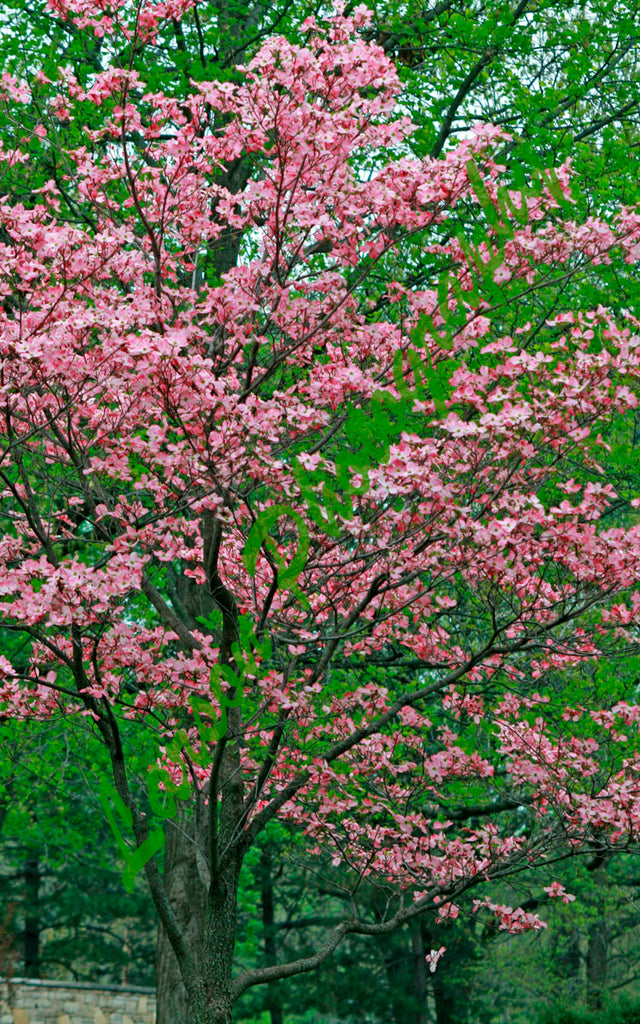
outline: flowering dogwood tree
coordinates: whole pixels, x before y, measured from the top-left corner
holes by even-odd
[[[637,728],[640,708],[624,701],[567,703],[559,683],[562,671],[636,645],[640,526],[599,523],[616,495],[606,476],[608,437],[637,406],[640,336],[632,316],[621,324],[602,306],[528,322],[531,299],[613,259],[631,264],[640,254],[640,216],[622,208],[610,222],[575,223],[561,212],[569,200],[569,166],[529,193],[506,192],[518,223],[507,224],[502,171],[493,156],[503,133],[482,125],[439,161],[406,156],[412,126],[398,109],[399,80],[383,50],[359,36],[367,11],[321,23],[306,21],[306,45],[270,38],[234,83],[197,82],[186,101],[147,91],[139,76],[114,62],[85,89],[63,68],[57,84],[41,76],[43,118],[34,131],[60,149],[78,217],[63,216],[61,186],[50,182],[29,206],[2,199],[0,376],[2,516],[0,600],[1,624],[29,641],[29,666],[0,657],[1,702],[12,716],[86,715],[109,752],[120,827],[128,824],[164,930],[174,952],[195,1024],[229,1024],[234,1003],[248,988],[311,970],[325,961],[347,934],[384,935],[420,913],[452,919],[464,894],[481,884],[577,853],[629,843],[640,824]],[[233,972],[236,898],[244,857],[275,817],[288,823],[352,873],[353,907],[307,958]],[[206,915],[185,926],[156,861],[163,837],[153,818],[175,812],[172,795],[193,812],[193,843],[207,894]],[[63,1],[54,9],[97,33],[152,34],[160,18],[179,17],[183,4],[139,5],[133,24],[124,5]],[[368,877],[387,880],[414,898],[376,922],[358,911],[357,884]],[[417,247],[446,271],[439,286],[409,288],[393,271]],[[475,903],[513,933],[543,926],[537,916],[484,897]],[[149,803],[134,782],[141,760],[122,738],[132,728],[151,741]],[[487,218],[486,239],[474,248],[454,228],[462,205]],[[239,260],[218,278],[210,272],[209,252],[233,244]],[[2,85],[16,125],[27,87],[6,75]],[[407,667],[384,683],[365,674],[378,655]],[[27,160],[27,135],[1,150],[8,170]],[[85,145],[65,149],[55,126],[85,128]],[[365,288],[373,272],[386,274],[385,296],[373,300]],[[500,818],[504,808],[521,808],[523,828]],[[252,171],[233,187],[233,169],[242,160]],[[521,318],[506,334],[505,309]],[[548,894],[571,900],[559,880]],[[434,971],[443,947],[428,954]]]

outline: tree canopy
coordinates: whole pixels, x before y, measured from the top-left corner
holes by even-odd
[[[513,933],[545,927],[535,909],[504,904],[486,885],[566,858],[607,855],[634,840],[638,823],[636,685],[567,684],[585,666],[637,654],[639,503],[634,456],[639,327],[634,277],[640,236],[632,162],[608,143],[607,126],[624,123],[631,151],[637,103],[626,90],[635,50],[573,6],[557,23],[554,5],[456,9],[438,4],[408,31],[392,12],[74,3],[40,11],[18,39],[24,8],[12,9],[11,67],[2,79],[1,580],[2,629],[17,640],[0,657],[4,714],[41,720],[84,715],[111,765],[96,788],[125,862],[128,886],[143,871],[197,1024],[230,1022],[233,1004],[251,988],[318,968],[352,934],[380,938],[424,916],[445,926],[477,888],[474,911]],[[350,905],[331,919],[310,950],[285,962],[269,947],[266,963],[246,964],[233,975],[243,864],[267,874],[270,829],[277,823],[342,872]],[[160,866],[165,824],[173,820],[191,851],[188,869],[168,823],[165,872]],[[394,893],[382,913],[365,897],[369,883]],[[549,900],[573,898],[555,877],[544,878]],[[615,104],[596,104],[595,89],[615,82]],[[492,68],[501,67],[495,90],[477,93]],[[434,973],[445,943],[426,952]],[[70,64],[43,50],[63,44]],[[430,58],[442,55],[425,94]]]

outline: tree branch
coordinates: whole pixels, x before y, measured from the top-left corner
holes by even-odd
[[[201,645],[192,635],[185,625],[170,607],[157,589],[150,581],[147,576],[143,574],[141,582],[141,589],[158,613],[164,624],[176,633],[183,647],[190,652],[201,649]]]
[[[320,759],[330,763],[367,738],[377,733],[387,724],[405,707],[411,706],[454,683],[484,659],[493,649],[491,642],[476,655],[471,657],[464,665],[448,674],[442,679],[426,686],[410,694],[404,694],[393,703],[389,710],[367,725],[357,729],[351,734],[333,745]],[[244,841],[248,847],[259,833],[278,812],[309,780],[309,772],[304,770],[291,780],[253,820],[246,832]]]
[[[348,934],[379,936],[390,934],[405,923],[416,917],[434,909],[434,896],[440,896],[442,902],[454,900],[477,885],[525,870],[530,870],[530,857],[536,845],[532,844],[528,849],[522,849],[505,861],[457,884],[441,887],[435,886],[424,896],[408,907],[403,908],[386,921],[378,922],[369,922],[356,918],[341,922],[315,954],[287,963],[242,971],[235,980],[233,986],[233,999],[237,999],[250,987],[276,981],[314,970],[325,962]],[[553,858],[553,862],[577,855],[573,850]]]
[[[640,101],[632,100],[612,114],[602,118],[595,122],[589,127],[580,132],[574,137],[574,141],[579,141],[593,134],[602,128],[621,118],[625,114],[638,107]]]
[[[455,115],[469,93],[475,81],[484,69],[494,59],[495,53],[492,48],[485,54],[467,74],[449,107],[435,142],[430,152],[430,158],[436,158],[440,155],[451,130]]]

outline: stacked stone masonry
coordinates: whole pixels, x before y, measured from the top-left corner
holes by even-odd
[[[97,985],[80,983],[45,981],[15,978],[8,982],[0,983],[0,1024],[155,1024],[155,993],[153,989],[133,986]]]

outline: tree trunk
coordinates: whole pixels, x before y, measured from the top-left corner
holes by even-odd
[[[454,986],[450,975],[452,963],[459,951],[454,941],[454,929],[445,925],[433,925],[424,918],[421,923],[424,946],[425,950],[443,945],[447,946],[447,954],[437,965],[436,971],[430,974],[436,1014],[436,1024],[455,1024],[458,1019],[456,1004],[459,1000],[459,994]]]
[[[40,978],[39,944],[40,926],[39,897],[40,875],[38,857],[32,857],[26,860],[24,873],[26,902],[24,939],[24,970],[26,978]]]
[[[433,977],[432,984],[436,1010],[436,1020],[437,1024],[455,1024],[456,1020],[455,1004],[454,995],[450,985],[448,985],[446,977],[440,964]]]
[[[426,1024],[427,1019],[425,950],[419,921],[412,921],[410,927],[410,948],[400,944],[403,935],[408,934],[404,931],[396,938],[386,937],[380,942],[389,987],[394,1020],[395,1024]]]
[[[261,899],[264,945],[267,964],[272,965],[276,963],[276,930],[274,908],[273,875],[273,860],[271,851],[268,847],[262,850],[260,865],[261,869]],[[268,985],[266,999],[266,1009],[270,1012],[271,1024],[283,1024],[283,1009],[276,985]]]
[[[205,1001],[200,1016],[196,1015],[194,1024],[231,1024],[233,1007],[232,996],[232,972],[236,933],[237,899],[238,883],[242,859],[241,855],[233,853],[226,858],[217,876],[213,877],[209,892],[208,911],[201,957],[199,966]]]
[[[587,1006],[593,1010],[601,1010],[607,973],[607,942],[606,925],[604,921],[598,921],[589,930],[586,968],[587,982]]]
[[[175,820],[167,822],[164,879],[168,897],[194,960],[197,974],[193,990],[188,993],[181,978],[177,961],[163,929],[159,928],[157,975],[158,1024],[231,1024],[233,1006],[231,997],[233,956],[235,947],[237,892],[243,852],[232,842],[244,809],[238,744],[227,740],[222,757],[219,782],[220,790],[213,799],[220,800],[213,845],[202,791],[194,798],[189,811],[183,806]],[[207,582],[209,590],[179,578],[173,581],[172,600],[179,614],[196,623],[200,614],[206,616],[212,605],[211,592],[224,591],[224,585],[214,577]],[[231,645],[237,637],[237,613],[232,596],[224,592],[223,627],[220,639],[222,660],[228,658]],[[204,514],[202,528],[206,560],[215,535],[213,517]],[[238,735],[240,730],[239,710],[233,707],[228,716],[229,731]],[[211,867],[206,858],[212,856]]]
[[[199,859],[196,855],[195,828],[184,808],[180,808],[176,819],[166,821],[165,868],[164,875],[168,896],[177,919],[192,949],[196,954],[201,947],[205,931],[207,899],[206,878],[201,878],[202,868],[198,869]],[[176,957],[163,929],[159,923],[156,963],[157,1024],[197,1024],[189,1008],[186,990],[182,981]]]
[[[196,827],[196,817],[178,802],[178,815],[174,821],[167,819],[164,855],[164,878],[168,896],[179,924],[198,960],[205,936],[209,879],[204,855],[203,830]],[[161,923],[159,923],[156,965],[157,1024],[198,1024],[191,1009],[175,955]],[[168,579],[169,597],[176,612],[188,628],[205,631],[206,627],[197,621],[199,617],[207,618],[216,605],[205,586],[200,585],[170,565]],[[199,853],[196,838],[202,844]]]
[[[426,1024],[427,1018],[427,988],[426,953],[422,928],[422,923],[418,918],[411,921],[413,969],[413,986],[418,1010],[416,1018],[416,1024]]]

